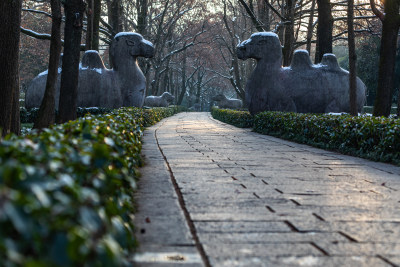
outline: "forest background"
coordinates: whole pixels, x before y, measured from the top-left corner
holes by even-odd
[[[176,104],[191,107],[197,103],[201,110],[208,111],[212,103],[212,96],[222,92],[229,97],[245,99],[244,89],[247,78],[254,67],[255,61],[239,61],[236,55],[236,46],[256,31],[272,31],[278,34],[282,43],[284,56],[283,65],[288,66],[295,49],[307,49],[314,63],[319,63],[323,53],[335,53],[342,68],[349,69],[349,58],[357,61],[357,74],[367,86],[367,105],[376,105],[379,79],[379,66],[382,62],[381,41],[385,23],[385,16],[390,15],[389,8],[394,8],[398,16],[398,1],[388,0],[384,3],[364,0],[348,1],[330,0],[225,0],[221,1],[181,0],[87,0],[84,18],[81,50],[98,50],[107,66],[111,67],[108,58],[108,48],[114,35],[119,32],[138,32],[154,44],[156,53],[153,59],[141,59],[139,63],[147,79],[147,95],[159,95],[166,90],[176,96]],[[21,106],[23,106],[23,96],[27,85],[34,77],[48,68],[52,20],[50,1],[42,0],[23,0],[22,8],[20,54],[19,66],[20,70]],[[385,101],[395,105],[399,100],[398,95],[400,80],[400,56],[398,42],[396,37],[395,57],[391,56],[396,64],[395,72],[391,76],[389,95]],[[349,57],[349,18],[351,18],[356,55]],[[64,29],[65,17],[63,17],[60,38],[64,39]],[[399,17],[396,24],[398,34]]]

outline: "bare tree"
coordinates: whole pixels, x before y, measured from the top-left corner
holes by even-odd
[[[330,0],[317,0],[318,6],[318,15],[317,38],[317,51],[315,59],[315,62],[318,63],[322,60],[323,55],[326,53],[332,53],[333,45],[332,32],[333,34],[333,19]]]
[[[100,27],[101,7],[101,0],[87,0],[87,13],[86,11],[87,16],[86,39],[86,50],[99,50]]]
[[[2,137],[12,132],[19,134],[20,127],[19,118],[19,52],[21,13],[22,0],[8,0],[6,1],[0,1],[0,29],[0,65],[2,66],[0,72],[0,127],[2,130]]]
[[[59,111],[57,122],[61,123],[76,119],[77,115],[76,113],[77,107],[77,95],[79,72],[80,48],[83,23],[83,17],[86,6],[84,0],[69,0],[64,5],[64,9],[66,17],[65,28],[65,37],[64,52],[62,64],[61,84],[60,88]]]
[[[348,10],[347,14],[348,18],[348,37],[349,59],[349,87],[350,109],[350,114],[354,116],[358,116],[356,101],[357,97],[356,86],[357,88],[356,64],[357,58],[355,48],[355,40],[353,20],[354,20],[354,0],[348,0]]]
[[[59,0],[51,0],[52,18],[52,29],[50,51],[50,55],[45,93],[39,110],[38,115],[33,128],[41,129],[49,126],[55,123],[55,92],[58,74],[58,69],[61,50],[61,24],[62,18],[61,9],[61,5]]]
[[[374,13],[382,22],[382,34],[380,52],[379,75],[378,82],[377,95],[375,101],[373,115],[376,116],[389,116],[391,110],[393,91],[395,68],[396,51],[400,21],[399,11],[400,3],[398,0],[386,0],[384,3],[384,12],[380,11],[376,6],[374,0],[369,0]]]

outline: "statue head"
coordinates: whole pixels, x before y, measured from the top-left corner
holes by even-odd
[[[167,103],[172,103],[175,99],[175,98],[172,94],[168,92],[164,92],[161,96],[163,99],[167,101]]]
[[[282,61],[282,48],[278,37],[275,33],[269,32],[260,32],[254,34],[247,40],[238,45],[237,50],[237,55],[239,59],[245,60],[249,58],[253,58],[257,60],[264,59],[271,62]]]
[[[140,34],[129,32],[121,32],[115,36],[110,48],[110,58],[112,62],[115,69],[117,69],[128,60],[129,61],[132,57],[136,62],[136,58],[140,56],[150,58],[154,56],[154,47],[152,43],[144,39]]]

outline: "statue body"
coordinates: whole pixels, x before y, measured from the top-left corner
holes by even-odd
[[[320,64],[313,65],[306,50],[296,50],[290,67],[282,67],[282,49],[277,35],[269,32],[253,34],[250,39],[241,43],[238,47],[237,54],[239,58],[244,60],[249,58],[253,58],[257,60],[257,65],[247,82],[246,89],[246,103],[251,113],[254,114],[264,111],[282,111],[306,113],[350,112],[349,91],[349,76],[348,72],[340,68],[334,54],[325,54]],[[365,97],[366,90],[365,86],[361,80],[357,77],[357,110],[361,112],[365,102],[366,96]]]
[[[128,106],[142,107],[144,102],[146,86],[146,79],[139,67],[137,63],[137,57],[141,56],[146,57],[152,57],[154,54],[154,49],[151,43],[143,39],[141,35],[134,33],[120,33],[115,36],[110,48],[110,57],[114,67],[113,69],[107,69],[97,51],[90,50],[85,52],[80,65],[77,103],[79,107],[95,107],[116,108]],[[47,70],[34,78],[27,88],[26,97],[26,108],[39,107],[44,94],[47,77]],[[61,75],[58,75],[58,80],[56,90],[56,109],[58,109],[60,90],[60,83]],[[59,67],[59,74],[63,71]]]
[[[164,92],[161,96],[148,96],[145,98],[145,102],[144,105],[150,107],[167,107],[171,104],[172,104],[175,99],[175,98],[172,94],[168,92]]]
[[[218,94],[212,98],[212,100],[218,102],[218,107],[223,108],[234,109],[238,109],[242,108],[242,102],[240,99],[228,98],[224,95],[222,94]]]

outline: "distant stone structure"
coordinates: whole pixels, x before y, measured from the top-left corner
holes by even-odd
[[[296,50],[290,67],[282,67],[282,48],[278,36],[270,32],[254,33],[251,38],[238,45],[237,52],[238,58],[245,60],[249,58],[253,58],[257,60],[257,65],[247,82],[246,89],[246,102],[250,112],[253,114],[264,111],[287,111],[305,113],[350,112],[349,89],[349,76],[348,72],[340,68],[334,54],[325,54],[320,64],[313,65],[306,50]],[[366,99],[366,88],[363,82],[357,77],[357,111],[361,112]]]
[[[137,64],[137,57],[141,56],[149,58],[154,56],[154,49],[153,45],[139,34],[123,32],[115,36],[110,48],[110,58],[114,67],[113,69],[107,69],[97,51],[90,50],[85,53],[80,64],[77,103],[78,107],[95,107],[116,108],[128,106],[142,107],[145,99],[146,81],[145,77]],[[47,70],[34,78],[27,88],[25,101],[27,109],[40,106],[44,93],[47,77]],[[56,109],[58,109],[60,90],[60,80],[62,75],[58,75],[58,84],[56,88]],[[61,73],[61,68],[59,68],[59,74]]]
[[[144,105],[148,107],[167,107],[171,104],[172,104],[175,99],[175,98],[172,94],[168,92],[164,92],[161,96],[148,96],[145,98],[145,102]]]
[[[201,110],[201,104],[199,103],[195,103],[194,105],[189,108],[188,109],[188,110],[193,111],[200,112]]]
[[[218,94],[212,98],[212,100],[218,102],[218,107],[223,108],[234,109],[238,109],[242,108],[242,102],[240,99],[236,99],[228,98],[224,95],[222,94]]]

